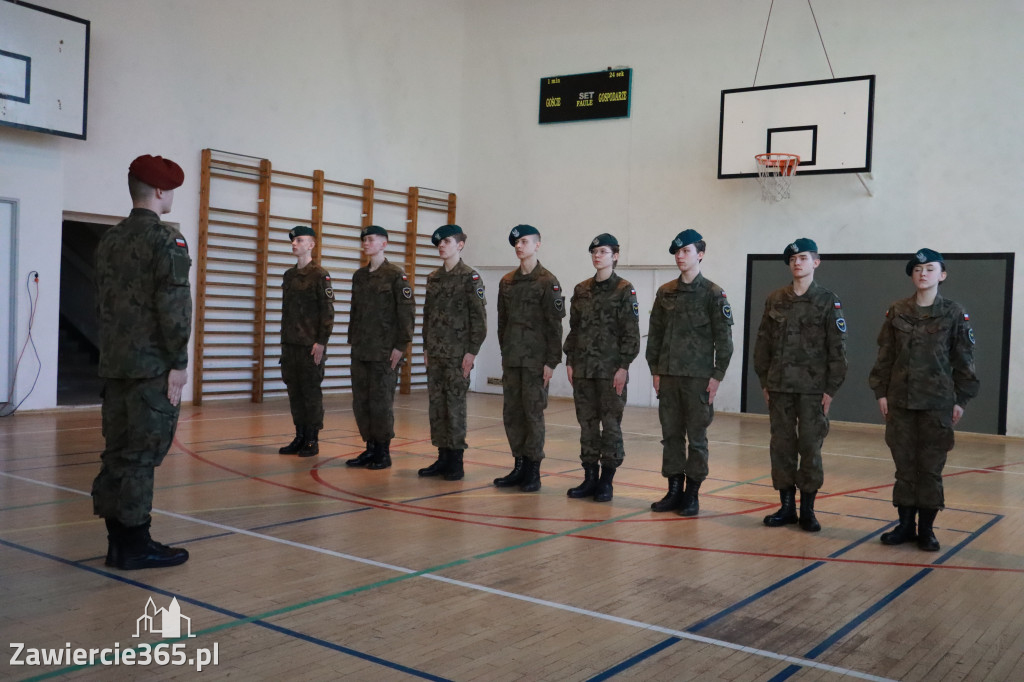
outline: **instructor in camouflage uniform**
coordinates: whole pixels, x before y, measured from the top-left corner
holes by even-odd
[[[407,276],[400,267],[389,262],[383,255],[388,242],[388,232],[383,228],[372,224],[361,231],[363,254],[369,258],[369,263],[355,272],[353,277],[348,342],[351,346],[352,406],[361,438],[366,442],[366,450],[355,458],[346,461],[346,465],[377,470],[391,467],[390,443],[394,435],[393,405],[398,376],[398,368],[412,337],[414,314],[413,292]]]
[[[891,305],[878,338],[879,353],[868,380],[886,422],[885,440],[891,451],[896,468],[893,502],[898,511],[899,523],[893,531],[882,534],[881,541],[890,546],[916,540],[919,548],[927,552],[941,549],[932,529],[938,510],[945,508],[942,473],[948,453],[954,446],[954,428],[962,417],[966,405],[980,390],[974,366],[974,335],[968,315],[960,305],[941,296],[938,290],[947,275],[942,254],[925,248],[918,251],[906,264],[906,272],[913,280],[916,294]]]
[[[639,310],[633,285],[614,272],[619,252],[619,244],[613,235],[604,233],[591,240],[589,249],[596,275],[576,285],[570,304],[570,330],[564,345],[567,376],[573,388],[576,413],[581,429],[581,460],[584,471],[584,482],[566,492],[569,498],[593,497],[594,501],[603,502],[613,499],[613,478],[624,457],[621,422],[627,398],[628,367],[639,353],[640,339],[638,319]]]
[[[653,512],[677,511],[684,517],[699,514],[699,488],[707,476],[709,458],[707,430],[714,416],[714,398],[729,365],[733,351],[732,330],[732,310],[724,291],[702,275],[700,265],[707,245],[701,235],[692,228],[679,233],[670,244],[669,253],[674,256],[681,275],[658,289],[651,315],[646,356],[659,402],[659,414],[663,435],[662,475],[668,479],[668,494],[650,506]]]
[[[175,227],[160,221],[160,215],[171,212],[175,189],[183,184],[184,172],[174,161],[147,155],[136,158],[129,167],[128,186],[133,205],[129,217],[103,234],[96,252],[97,306],[100,340],[99,376],[103,378],[102,428],[105,441],[101,469],[92,486],[94,514],[105,519],[108,535],[106,565],[125,570],[173,566],[186,562],[189,556],[186,549],[169,547],[151,539],[150,530],[155,467],[159,466],[169,450],[176,428],[182,391],[187,378],[187,346],[190,336],[192,306],[189,279],[191,261],[185,239]]]
[[[564,299],[558,279],[538,262],[537,254],[541,246],[541,235],[534,226],[518,225],[510,231],[509,241],[516,251],[521,266],[500,279],[497,305],[499,346],[502,354],[503,417],[506,433],[514,459],[514,467],[510,473],[493,481],[496,487],[518,487],[524,492],[534,492],[540,490],[540,463],[544,456],[545,425],[544,414],[548,397],[548,385],[554,369],[561,362],[562,320],[565,316]]]
[[[438,461],[418,471],[420,477],[442,476],[451,482],[464,477],[463,456],[466,448],[467,394],[470,374],[475,359],[486,336],[486,311],[485,288],[479,274],[460,259],[467,238],[460,227],[452,224],[439,227],[430,237],[444,264],[428,275],[423,321],[424,358],[427,368],[431,441],[438,450]]]
[[[814,532],[821,530],[814,513],[815,496],[823,483],[821,447],[829,428],[828,414],[832,400],[845,379],[847,368],[845,345],[847,327],[838,297],[814,281],[814,271],[820,264],[817,245],[810,238],[800,238],[787,246],[782,254],[793,276],[793,283],[768,295],[756,340],[754,352],[754,367],[769,409],[771,435],[770,448],[773,484],[780,494],[781,508],[764,519],[764,524],[771,527],[799,523],[803,531]],[[795,488],[801,490],[799,518],[795,506]]]
[[[291,412],[296,431],[294,441],[279,449],[279,454],[298,454],[301,458],[319,454],[318,433],[323,427],[323,405],[321,385],[324,377],[325,349],[332,331],[334,318],[333,291],[329,273],[311,259],[316,245],[316,233],[308,226],[296,226],[289,233],[292,253],[297,259],[296,265],[285,272],[283,278],[281,337],[282,348],[281,363],[282,378],[287,388]]]

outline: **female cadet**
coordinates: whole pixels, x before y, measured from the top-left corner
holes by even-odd
[[[628,368],[639,352],[640,339],[636,295],[633,286],[614,272],[620,246],[613,235],[605,233],[593,238],[589,248],[596,275],[576,285],[570,304],[570,331],[563,347],[566,354],[567,377],[573,389],[576,412],[581,428],[581,458],[585,479],[580,485],[567,491],[569,498],[593,497],[596,502],[612,500],[614,474],[624,457],[621,423],[627,394]]]
[[[968,315],[960,305],[939,295],[939,285],[947,276],[942,254],[923,247],[907,262],[906,271],[916,288],[913,296],[896,302],[889,308],[878,339],[879,353],[868,380],[886,422],[885,440],[891,451],[896,468],[893,501],[898,510],[899,522],[893,531],[882,534],[881,541],[890,546],[916,540],[919,549],[936,552],[940,547],[932,528],[937,512],[944,507],[942,472],[948,452],[954,445],[953,429],[963,415],[965,404],[978,393],[979,385],[974,366],[974,336]]]

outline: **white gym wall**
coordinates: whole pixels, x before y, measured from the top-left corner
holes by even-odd
[[[1019,135],[1024,93],[1017,71],[1024,58],[1024,9],[1018,0],[958,1],[814,0],[815,11],[836,76],[877,75],[871,198],[853,175],[797,177],[791,200],[763,206],[755,179],[717,180],[720,90],[751,86],[770,0],[354,0],[322,1],[201,0],[34,0],[38,4],[92,21],[88,140],[80,141],[0,128],[0,195],[20,200],[19,283],[30,269],[40,270],[40,308],[35,331],[44,366],[38,387],[22,409],[54,407],[56,399],[57,268],[62,212],[121,216],[130,208],[123,180],[129,161],[139,153],[160,153],[180,161],[189,176],[170,217],[196,243],[198,151],[206,146],[268,157],[281,169],[307,172],[319,167],[335,178],[375,178],[379,185],[400,189],[416,183],[459,193],[459,222],[471,233],[465,260],[474,265],[511,269],[516,263],[505,237],[516,222],[534,223],[545,234],[540,260],[560,278],[566,290],[593,273],[585,246],[595,234],[609,230],[620,238],[624,268],[672,267],[666,244],[683,227],[697,228],[709,241],[704,273],[725,288],[738,314],[743,311],[745,253],[778,251],[795,236],[812,236],[825,252],[912,251],[923,245],[950,251],[1024,251],[1024,207],[1015,199],[1021,185],[1024,136]],[[540,77],[599,70],[609,66],[634,68],[630,119],[539,126],[536,120]],[[805,0],[776,0],[757,85],[826,79],[830,74]],[[1008,433],[1024,436],[1024,355],[1011,355]],[[727,377],[717,402],[720,412],[739,408],[739,365]],[[1013,338],[1024,339],[1024,291],[1019,274],[1015,286]],[[20,290],[18,343],[24,338],[28,304]],[[866,377],[850,377],[844,391],[865,390]],[[554,393],[568,393],[561,367]],[[735,341],[741,342],[742,319],[737,319]]]

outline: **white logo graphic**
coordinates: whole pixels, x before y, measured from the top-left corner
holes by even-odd
[[[191,619],[181,614],[181,610],[176,598],[172,598],[170,607],[157,609],[151,596],[145,607],[144,614],[138,618],[136,632],[133,636],[137,638],[143,633],[147,632],[167,638],[182,638],[182,622],[184,622],[184,630],[188,638],[195,637],[191,632]]]

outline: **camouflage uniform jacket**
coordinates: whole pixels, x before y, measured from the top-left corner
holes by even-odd
[[[652,375],[707,377],[721,381],[724,377],[734,350],[732,336],[732,309],[724,291],[717,285],[699,273],[689,285],[683,282],[681,277],[662,285],[657,291],[650,319],[646,356]]]
[[[627,369],[639,353],[640,339],[638,318],[639,310],[632,284],[613,272],[603,283],[591,278],[576,285],[570,304],[570,330],[563,347],[566,354],[566,364],[573,369],[574,377],[587,378],[611,378],[619,368]]]
[[[558,279],[538,262],[532,272],[524,276],[519,268],[507,274],[500,279],[497,306],[498,314],[498,338],[502,356],[503,367],[553,368],[561,362],[562,320],[565,316],[564,299]]]
[[[368,265],[358,269],[353,275],[348,341],[352,348],[351,359],[364,361],[387,361],[392,350],[397,349],[404,353],[412,338],[415,307],[411,286],[403,270],[386,259],[376,271],[371,272]]]
[[[930,310],[923,310],[916,305],[915,296],[895,302],[889,309],[878,338],[878,357],[869,377],[869,384],[877,398],[886,397],[890,406],[916,410],[951,409],[955,403],[962,407],[979,392],[979,384],[974,365],[974,336],[967,313],[956,302],[937,296]]]
[[[834,396],[844,381],[847,369],[845,342],[847,328],[839,299],[830,291],[812,281],[808,291],[799,297],[795,294],[792,285],[773,291],[767,298],[754,349],[754,367],[762,388],[772,391],[795,393],[823,393]]]
[[[295,267],[290,268],[284,273],[282,286],[283,290],[281,332],[281,343],[310,346],[315,343],[326,346],[332,331],[335,311],[333,303],[334,299],[332,285],[329,273],[313,261],[301,268]]]
[[[461,260],[449,272],[442,266],[428,275],[424,308],[423,336],[427,357],[444,357],[461,358],[467,354],[477,355],[486,336],[486,309],[485,288],[479,274]]]
[[[158,377],[172,369],[185,369],[187,365],[187,349],[191,328],[192,303],[189,280],[191,262],[186,241],[176,228],[161,222],[157,214],[147,209],[133,208],[129,217],[103,234],[96,251],[97,306],[100,340],[99,376],[106,378],[133,379]]]

